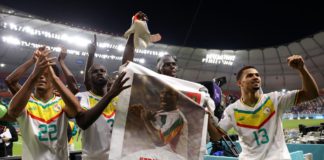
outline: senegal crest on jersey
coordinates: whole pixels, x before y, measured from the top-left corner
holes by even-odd
[[[34,97],[31,97],[28,102],[26,108],[28,115],[32,118],[37,120],[48,124],[58,118],[63,112],[63,108],[64,104],[63,100],[59,97],[54,96],[53,98],[48,101],[49,102],[44,103]]]
[[[111,101],[105,109],[102,114],[107,120],[112,119],[114,118],[115,114],[115,112],[118,100],[118,97],[116,97],[111,100]],[[97,96],[89,95],[89,100],[91,108],[93,107],[100,101],[101,97]]]
[[[271,97],[267,97],[267,98],[256,110],[252,111],[242,110],[238,109],[234,109],[234,115],[236,122],[237,125],[241,127],[258,129],[264,125],[275,113],[275,109],[273,103],[270,98]]]

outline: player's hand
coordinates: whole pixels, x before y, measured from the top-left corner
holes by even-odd
[[[156,119],[155,118],[156,112],[150,111],[144,109],[143,111],[142,109],[141,115],[142,119],[148,121],[155,121]]]
[[[94,56],[95,52],[96,52],[97,44],[97,39],[96,34],[94,34],[94,38],[92,43],[89,44],[87,48],[89,56]]]
[[[58,61],[64,61],[67,55],[67,49],[63,47],[61,47],[61,51],[58,58]]]
[[[121,72],[123,73],[120,73],[118,77],[114,82],[110,88],[109,92],[106,94],[110,94],[110,96],[114,97],[118,95],[124,90],[130,87],[131,85],[124,86],[124,85],[129,79],[129,77],[128,77],[124,79],[124,78],[126,74],[126,72]]]
[[[134,104],[132,105],[131,105],[128,112],[132,113],[133,114],[137,117],[141,117],[142,110],[144,110],[144,106],[140,104]]]
[[[41,51],[39,52],[41,52],[39,57],[36,58],[36,62],[33,72],[33,74],[41,75],[47,67],[57,64],[53,61],[57,58],[55,57],[50,57],[50,58],[48,57],[50,54],[51,53],[50,50],[46,49]]]
[[[40,49],[38,49],[34,51],[32,56],[31,59],[32,59],[35,64],[37,60],[40,56],[41,54],[41,51],[38,50]]]
[[[304,64],[304,58],[303,60],[302,56],[298,55],[293,55],[289,57],[288,56],[287,61],[289,66],[295,69],[301,70],[302,68],[303,70]]]

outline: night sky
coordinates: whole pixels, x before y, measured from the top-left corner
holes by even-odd
[[[135,12],[140,10],[146,13],[150,19],[148,23],[151,33],[159,33],[163,36],[161,43],[168,44],[203,48],[226,49],[244,49],[259,48],[283,44],[297,40],[324,30],[324,10],[319,1],[308,0],[303,2],[295,1],[269,2],[271,1],[249,1],[239,0],[235,1],[205,0],[188,0],[184,1],[178,0],[167,0],[159,1],[155,0],[145,1],[134,0],[96,1],[97,0],[87,1],[67,0],[61,1],[27,0],[29,1],[7,0],[1,0],[0,4],[47,19],[95,29],[101,31],[110,33],[121,36],[129,28],[131,21],[131,17]]]

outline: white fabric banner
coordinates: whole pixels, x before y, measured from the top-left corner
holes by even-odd
[[[126,77],[130,78],[126,85],[132,84],[130,88],[124,91],[119,95],[119,99],[112,136],[109,159],[112,160],[175,160],[186,159],[193,160],[202,159],[205,152],[206,137],[207,131],[207,116],[202,106],[209,97],[207,89],[200,84],[195,83],[159,74],[135,63],[129,63],[121,69],[127,72]]]

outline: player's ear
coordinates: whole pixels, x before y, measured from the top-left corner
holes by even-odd
[[[237,86],[241,87],[241,80],[239,80],[236,82]]]

